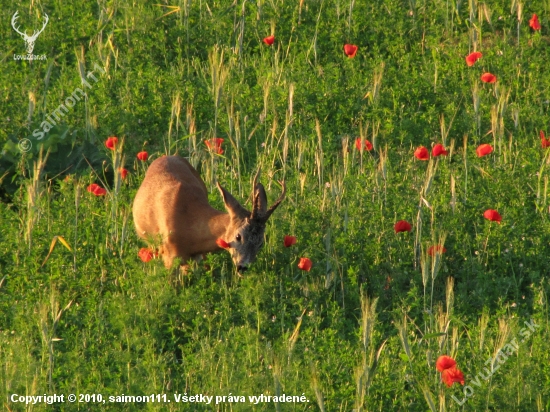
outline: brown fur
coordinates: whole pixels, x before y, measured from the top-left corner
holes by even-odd
[[[133,209],[134,221],[138,235],[149,242],[160,241],[162,245],[160,252],[167,268],[172,266],[174,258],[180,257],[184,263],[191,258],[197,259],[203,254],[220,250],[215,241],[220,238],[229,243],[232,257],[239,270],[244,270],[254,259],[262,245],[266,221],[285,196],[284,183],[283,193],[277,202],[268,210],[265,192],[262,185],[255,180],[254,199],[254,209],[252,213],[243,208],[230,193],[218,185],[228,213],[221,212],[211,207],[208,202],[207,188],[197,172],[188,161],[178,156],[164,156],[152,162],[134,200]]]

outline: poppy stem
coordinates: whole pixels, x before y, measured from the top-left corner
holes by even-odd
[[[487,248],[489,238],[491,229],[492,227],[492,223],[491,221],[489,228],[489,232],[488,232],[484,247],[483,253],[486,257],[486,260],[485,265],[487,266],[488,261],[488,257]]]

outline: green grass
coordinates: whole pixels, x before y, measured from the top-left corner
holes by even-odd
[[[550,354],[548,314],[550,231],[548,189],[548,151],[541,148],[539,130],[548,131],[550,2],[486,1],[289,1],[152,3],[122,0],[75,3],[57,2],[1,7],[0,35],[3,40],[0,119],[0,178],[0,397],[4,410],[27,410],[10,395],[101,394],[108,402],[28,406],[28,410],[297,410],[346,411],[493,410],[541,411],[550,410]],[[224,208],[214,183],[218,180],[244,203],[250,193],[251,181],[259,165],[270,202],[280,195],[279,179],[287,182],[287,198],[268,222],[265,247],[243,279],[237,276],[228,253],[213,254],[186,276],[173,276],[158,259],[143,264],[136,255],[143,244],[134,232],[131,203],[150,161],[174,152],[189,158],[206,180],[212,206]],[[99,65],[87,93],[40,142],[32,132],[81,85],[81,75]],[[15,61],[12,55],[25,53],[25,43],[7,23],[18,9],[20,26],[30,33],[45,11],[51,20],[36,42],[34,54],[47,54],[47,61]],[[444,386],[434,364],[443,353],[454,357],[465,376],[465,385]],[[108,396],[166,394],[171,403],[110,403]],[[416,147],[443,143],[450,153],[426,162],[412,156]],[[250,403],[248,396],[304,395],[310,402]],[[213,396],[213,404],[177,404],[173,394]],[[222,136],[224,155],[210,154],[203,140]],[[107,137],[115,135],[125,144],[117,155],[103,145]],[[355,140],[359,135],[375,144],[372,153],[356,151]],[[109,189],[106,197],[95,197],[85,189],[93,182]],[[497,209],[504,219],[500,225],[483,218],[485,209]],[[495,152],[479,159],[474,149],[481,143],[492,144]],[[401,219],[412,223],[412,232],[394,234],[394,224]],[[427,248],[443,242],[447,252],[432,261]],[[342,51],[345,42],[360,46],[356,58],[348,59]],[[534,33],[527,24],[533,12],[538,14],[543,30]],[[306,273],[296,267],[300,257],[310,257],[314,267]],[[475,49],[484,55],[470,68],[463,58]],[[246,403],[216,402],[216,398],[228,395],[246,397]],[[484,71],[496,74],[497,84],[483,84],[479,79]],[[122,183],[115,172],[121,164],[131,172]],[[499,352],[511,342],[518,344],[506,360]],[[289,249],[282,245],[285,234],[299,238]],[[486,381],[488,360],[497,357],[492,377]],[[26,137],[33,146],[23,154],[17,144]],[[135,158],[144,149],[151,157],[145,164]],[[269,48],[261,40],[272,33],[277,39]],[[524,323],[533,321],[538,327],[531,330]]]

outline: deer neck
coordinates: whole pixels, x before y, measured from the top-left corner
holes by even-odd
[[[208,232],[209,232],[207,244],[208,252],[211,252],[219,250],[219,246],[216,244],[216,240],[222,238],[220,239],[227,240],[223,238],[225,237],[226,231],[230,224],[230,214],[217,211],[212,215],[208,218]]]

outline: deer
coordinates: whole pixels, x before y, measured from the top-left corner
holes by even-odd
[[[217,183],[217,187],[222,197],[227,213],[218,210],[209,205],[207,187],[197,171],[186,159],[176,155],[160,157],[152,162],[147,171],[143,181],[136,194],[133,204],[133,215],[135,227],[139,236],[150,244],[160,240],[161,244],[158,252],[162,257],[166,268],[171,268],[175,258],[181,258],[181,268],[185,273],[189,267],[187,263],[190,259],[200,261],[202,255],[224,249],[229,251],[238,274],[241,275],[255,259],[263,245],[266,222],[285,198],[286,188],[284,181],[280,183],[282,187],[282,193],[272,206],[267,207],[267,197],[263,185],[259,182],[260,168],[254,177],[252,199],[252,211],[249,211],[239,203],[231,193]]]
[[[16,25],[17,20],[19,17],[17,10],[12,17],[11,23],[13,28],[18,34],[22,36],[22,37],[27,44],[27,52],[29,55],[33,53],[35,42],[37,38],[42,32],[45,28],[49,20],[48,14],[44,13],[44,20],[43,27],[39,30],[35,30],[31,36],[27,36],[26,32],[21,32]]]

